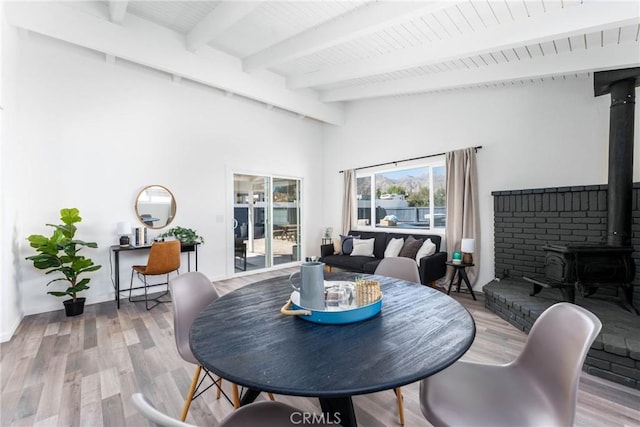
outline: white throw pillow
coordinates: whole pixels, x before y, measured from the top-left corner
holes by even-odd
[[[369,239],[353,239],[353,249],[350,256],[362,256],[373,257],[374,244],[375,238]]]
[[[334,246],[334,254],[339,254],[342,250],[342,241],[340,237],[334,237],[332,240],[332,242]]]
[[[393,257],[397,257],[401,250],[404,244],[404,239],[402,238],[392,238],[390,242],[388,244],[385,250],[384,254],[384,258]]]
[[[429,239],[427,239],[418,251],[416,255],[416,262],[419,267],[420,263],[420,259],[426,256],[429,256],[434,254],[436,250],[436,245]]]

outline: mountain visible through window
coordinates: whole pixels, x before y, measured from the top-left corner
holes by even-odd
[[[359,174],[356,181],[358,204],[358,226],[365,226],[432,229],[445,227],[446,209],[446,177],[444,165],[433,165],[394,170],[369,174]]]

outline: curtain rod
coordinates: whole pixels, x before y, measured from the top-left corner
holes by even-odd
[[[444,155],[447,153],[443,152],[444,153],[440,153],[411,158],[383,163],[372,165],[355,168],[353,170],[358,170],[388,165],[417,160],[438,156]],[[478,150],[482,148],[482,146],[476,146],[472,149]],[[344,173],[344,170],[340,170],[339,173]]]

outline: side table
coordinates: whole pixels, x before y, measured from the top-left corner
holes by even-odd
[[[473,263],[469,264],[461,263],[454,263],[448,260],[445,264],[454,268],[454,272],[451,277],[447,292],[448,296],[450,294],[451,288],[457,275],[457,292],[460,293],[460,287],[463,280],[471,295],[474,301],[476,299],[475,295],[471,286],[466,272],[466,268],[475,266]]]

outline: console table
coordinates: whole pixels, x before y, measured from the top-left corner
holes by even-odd
[[[120,307],[120,280],[119,261],[121,253],[136,253],[139,251],[147,251],[151,248],[151,244],[144,245],[134,246],[135,245],[124,246],[114,245],[109,248],[114,257],[114,273],[115,301],[118,310]],[[190,243],[181,245],[181,253],[187,253],[187,267],[188,271],[191,271],[191,260],[190,256],[191,252],[194,252],[195,264],[195,271],[198,271],[198,259],[197,248],[201,243]]]

